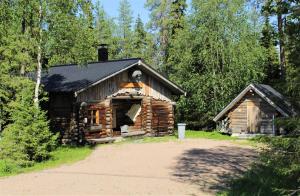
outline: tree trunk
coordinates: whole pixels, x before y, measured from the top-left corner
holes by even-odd
[[[279,41],[280,60],[280,77],[283,78],[284,78],[285,72],[285,66],[286,62],[285,55],[285,46],[284,37],[283,20],[282,13],[279,12],[277,15],[278,25]]]
[[[37,56],[37,63],[36,78],[36,82],[34,96],[34,103],[37,108],[39,107],[39,91],[41,82],[42,64],[41,60],[42,56],[42,51],[41,47],[42,41],[42,3],[40,0],[39,11],[39,36]]]

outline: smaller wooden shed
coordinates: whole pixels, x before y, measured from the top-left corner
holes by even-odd
[[[226,131],[234,135],[242,133],[257,134],[257,133],[264,134],[274,134],[278,133],[278,129],[276,127],[274,122],[276,118],[290,117],[296,115],[296,113],[291,106],[291,104],[277,91],[268,85],[260,84],[250,84],[233,100],[212,120],[219,123],[223,131]]]

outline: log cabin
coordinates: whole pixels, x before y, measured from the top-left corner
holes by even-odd
[[[241,134],[271,134],[275,135],[279,133],[279,131],[274,122],[276,118],[281,118],[290,117],[296,115],[296,113],[289,102],[277,91],[268,85],[260,84],[250,84],[216,116],[213,120],[219,124],[222,130],[222,131],[230,133],[234,136]]]
[[[150,66],[145,63],[142,59],[138,58],[115,60],[108,60],[107,46],[103,45],[98,50],[98,62],[90,63],[85,66],[79,66],[75,64],[50,67],[42,76],[42,83],[49,96],[47,107],[49,117],[52,130],[59,130],[63,143],[76,143],[99,138],[120,136],[141,135],[145,134],[153,136],[160,135],[172,134],[174,129],[174,98],[186,94],[181,88],[163,76]]]

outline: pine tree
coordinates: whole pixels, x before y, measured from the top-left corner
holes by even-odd
[[[177,31],[183,28],[185,24],[184,18],[187,5],[185,0],[173,0],[175,1],[167,0],[160,0],[162,1],[154,0],[147,0],[146,7],[151,11],[149,26],[154,32],[158,32],[157,39],[157,44],[159,48],[156,59],[158,64],[159,70],[167,74],[169,73],[170,67],[168,57],[169,59],[169,49],[173,38],[175,41]]]
[[[277,20],[278,38],[279,51],[280,61],[280,75],[282,79],[284,79],[286,64],[286,48],[285,39],[286,41],[284,30],[285,28],[284,23],[285,17],[289,10],[290,4],[291,2],[283,0],[267,0],[262,8],[264,12],[274,16],[276,16]]]
[[[34,2],[29,2],[20,0],[22,1],[2,1],[0,4],[1,21],[0,22],[0,68],[1,66],[0,75],[0,79],[1,83],[0,88],[0,98],[1,96],[0,109],[1,120],[0,125],[2,130],[6,125],[12,121],[8,120],[9,113],[7,110],[7,105],[15,93],[9,87],[10,83],[15,80],[11,78],[19,74],[23,75],[27,71],[34,71],[37,65],[36,58],[36,54],[37,39],[35,39],[37,25],[36,27],[37,18],[34,11],[36,10],[38,4]]]
[[[147,63],[152,64],[153,61],[152,60],[154,53],[153,39],[152,35],[147,32],[144,28],[144,25],[139,15],[138,14],[135,25],[133,35],[133,39],[132,43],[133,47],[133,52],[132,56],[135,57],[139,57],[144,59]]]
[[[1,68],[0,75],[0,79],[1,83],[0,88],[1,104],[0,102],[1,118],[1,127],[3,131],[1,134],[0,146],[1,150],[1,158],[10,159],[14,161],[20,161],[21,165],[26,162],[39,161],[45,159],[49,156],[50,147],[56,139],[48,129],[48,123],[44,112],[42,112],[39,106],[40,85],[39,81],[34,82],[22,77],[16,77],[19,73],[23,74],[29,71],[37,72],[37,75],[40,75],[42,67],[41,65],[44,45],[43,35],[45,18],[46,2],[42,0],[38,1],[7,1],[0,4],[0,8],[5,19],[0,24],[0,64]]]
[[[296,98],[300,96],[299,81],[299,57],[300,51],[298,46],[299,44],[299,27],[299,11],[300,3],[299,1],[283,0],[267,0],[262,9],[264,13],[277,18],[277,22],[276,27],[277,31],[276,34],[276,38],[277,46],[279,46],[279,66],[280,80],[276,80],[273,82],[273,86],[278,89],[288,97],[289,97],[292,102],[300,108],[300,101]]]
[[[164,64],[166,61],[167,52],[169,44],[170,31],[169,14],[170,8],[170,4],[169,0],[147,0],[145,6],[149,9],[150,13],[150,17],[149,28],[154,32],[159,32],[156,36],[157,43],[155,44],[159,47],[158,48],[155,60],[157,65],[155,65],[162,73],[164,70]]]
[[[279,75],[278,71],[279,69],[278,54],[276,50],[276,33],[273,27],[270,23],[269,14],[265,12],[264,21],[264,25],[262,29],[262,33],[261,42],[262,46],[265,48],[266,60],[265,71],[264,71],[266,74],[265,83],[270,84],[271,84],[277,80]]]
[[[9,86],[15,92],[15,96],[9,103],[7,107],[9,114],[11,123],[7,125],[3,131],[1,140],[0,141],[0,159],[10,160],[21,166],[25,166],[42,161],[50,157],[50,151],[55,148],[57,136],[55,136],[49,131],[48,120],[47,122],[45,113],[38,108],[33,106],[34,103],[32,98],[35,85],[31,80],[21,77],[14,77]]]
[[[185,14],[187,6],[186,1],[187,0],[173,0],[171,4],[170,10],[171,26],[171,35],[172,37],[175,36],[177,31],[184,28],[185,22]]]
[[[145,48],[146,44],[146,38],[147,32],[145,31],[143,23],[139,15],[138,18],[137,18],[134,30],[134,39],[133,44],[134,48],[138,51],[142,51]]]
[[[75,62],[79,64],[84,65],[88,63],[88,62],[95,61],[97,58],[96,49],[97,45],[97,41],[95,36],[94,33],[94,17],[93,15],[94,11],[94,7],[91,0],[87,0],[83,1],[79,0],[79,12],[78,23],[79,27],[77,32],[78,36],[76,38],[75,47],[74,49],[76,57],[75,58]]]
[[[288,58],[286,70],[286,83],[283,85],[282,90],[290,99],[298,109],[300,112],[300,98],[299,100],[300,94],[300,1],[294,1],[294,3],[290,2],[289,11],[290,14],[286,17],[286,29],[285,31],[287,40],[286,43],[287,56]]]
[[[46,18],[48,26],[47,37],[48,40],[46,44],[46,56],[48,59],[50,65],[65,64],[74,63],[85,64],[90,61],[95,60],[96,56],[96,36],[94,36],[93,23],[93,18],[92,14],[93,10],[93,6],[90,1],[72,1],[56,0],[52,0],[48,2],[48,10]]]
[[[96,5],[96,13],[95,22],[96,20],[95,27],[95,33],[97,44],[97,45],[104,44],[108,44],[109,54],[109,59],[113,59],[117,58],[118,52],[118,38],[114,35],[118,34],[116,32],[116,25],[113,19],[108,17],[100,3],[100,1],[98,1]]]
[[[33,21],[35,20],[32,9],[36,6],[31,2],[29,4],[24,1],[3,1],[0,5],[1,18],[0,25],[0,51],[1,59],[0,64],[2,69],[4,68],[8,72],[12,72],[15,74],[24,74],[25,71],[32,71],[34,66],[35,60],[32,55],[35,53],[35,45],[34,40],[32,37],[34,26]]]
[[[120,2],[119,9],[119,13],[118,20],[120,40],[119,41],[119,52],[120,50],[118,57],[121,58],[127,58],[132,57],[132,50],[133,52],[132,43],[132,13],[131,9],[130,4],[127,0],[121,0]]]

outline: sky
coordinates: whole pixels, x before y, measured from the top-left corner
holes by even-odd
[[[128,0],[131,5],[131,9],[133,13],[134,20],[134,22],[138,15],[139,15],[144,23],[147,23],[149,20],[149,12],[144,6],[146,0]],[[117,17],[118,15],[118,11],[120,0],[100,0],[101,4],[103,5],[104,9],[109,16],[112,17]]]
[[[134,20],[133,20],[134,22],[139,14],[144,24],[146,24],[149,20],[149,9],[148,11],[145,7],[146,0],[128,0],[131,5],[131,9],[133,13]],[[112,17],[116,18],[118,15],[118,10],[120,2],[120,0],[100,0],[101,4],[103,5],[104,9],[109,16]],[[191,0],[187,0],[187,3],[190,4]]]

